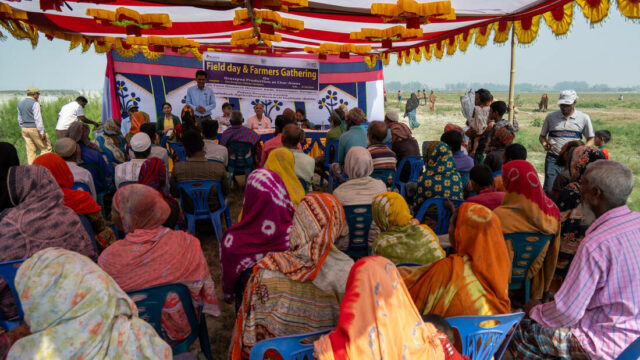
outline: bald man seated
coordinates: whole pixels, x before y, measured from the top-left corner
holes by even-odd
[[[299,144],[303,144],[306,140],[304,131],[296,124],[288,124],[283,128],[282,139],[282,145],[290,150],[294,156],[295,166],[294,171],[297,176],[306,182],[307,188],[304,190],[307,192],[311,191],[311,187],[315,168],[315,160],[300,149],[299,148]]]

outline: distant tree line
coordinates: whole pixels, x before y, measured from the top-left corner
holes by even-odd
[[[515,91],[520,92],[545,92],[560,91],[566,89],[572,89],[581,92],[629,92],[640,91],[640,85],[629,87],[611,87],[605,84],[598,84],[590,85],[586,82],[582,81],[565,81],[556,83],[554,86],[526,83],[516,83],[515,87]],[[472,82],[474,83],[457,82],[459,83],[450,83],[445,85],[444,89],[440,88],[437,90],[444,90],[454,92],[463,92],[469,89],[475,89],[484,88],[489,89],[494,92],[505,92],[509,91],[508,84],[486,83]],[[415,81],[403,83],[396,81],[385,82],[385,87],[387,91],[413,91],[425,89],[430,90],[431,88],[427,84]]]

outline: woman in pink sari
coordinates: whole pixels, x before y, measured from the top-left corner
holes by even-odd
[[[117,241],[106,249],[98,259],[98,263],[118,284],[125,292],[163,284],[180,283],[187,285],[195,307],[202,306],[204,312],[216,316],[220,314],[213,281],[206,261],[197,238],[187,233],[170,229],[162,226],[169,215],[170,209],[160,193],[149,186],[138,184],[132,184],[119,189],[114,196],[113,201],[112,217],[117,226],[127,232],[125,239]],[[172,293],[166,299],[162,315],[162,329],[170,343],[186,338],[190,332],[189,324],[177,294]]]

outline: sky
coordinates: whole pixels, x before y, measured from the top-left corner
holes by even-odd
[[[577,7],[574,11],[574,20],[569,34],[566,38],[556,39],[542,19],[537,39],[530,45],[518,46],[516,54],[516,83],[528,83],[551,85],[561,81],[585,81],[591,84],[605,84],[615,87],[640,85],[640,48],[637,44],[640,37],[640,24],[629,21],[622,17],[613,5],[609,16],[602,24],[591,27]],[[103,85],[106,62],[106,55],[94,53],[93,47],[83,55],[79,47],[69,52],[69,43],[61,40],[50,41],[41,35],[36,49],[32,49],[29,41],[17,40],[7,33],[5,41],[0,41],[0,90],[15,90],[35,86],[41,89],[99,90]],[[507,84],[509,80],[510,47],[508,42],[503,45],[495,45],[490,42],[482,49],[471,43],[465,54],[459,51],[453,56],[444,56],[441,61],[433,57],[431,61],[397,66],[394,54],[384,72],[385,80],[407,82],[418,81],[426,84],[430,87],[441,88],[447,83],[472,82]]]

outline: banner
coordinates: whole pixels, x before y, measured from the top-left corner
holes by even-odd
[[[312,100],[299,101],[279,89],[274,96],[260,96],[253,93],[247,96],[227,96],[215,92],[217,106],[212,111],[212,118],[222,115],[222,104],[228,102],[247,119],[255,114],[253,109],[256,104],[263,104],[266,116],[272,121],[287,108],[303,110],[312,124],[328,126],[329,112],[344,104],[348,109],[359,107],[365,112],[369,121],[384,120],[383,76],[382,65],[380,61],[372,68],[368,68],[362,57],[352,56],[348,59],[342,59],[337,56],[328,56],[326,60],[319,60],[316,55],[298,55],[252,56],[259,61],[263,59],[281,64],[289,60],[312,62],[318,63],[318,88]],[[140,110],[149,114],[152,122],[162,115],[162,106],[166,102],[172,106],[172,114],[179,116],[186,101],[186,94],[189,87],[195,86],[195,72],[203,69],[203,61],[195,58],[190,52],[183,55],[166,48],[164,55],[158,59],[148,59],[141,53],[131,56],[124,56],[112,49],[107,56],[107,70],[112,69],[111,76],[106,77],[103,104],[112,104],[111,112],[103,111],[103,122],[111,116],[122,120],[122,132],[127,133],[131,124],[126,109],[131,104],[138,106]],[[206,84],[215,91],[214,84]]]
[[[317,60],[279,57],[270,57],[214,52],[204,52],[203,57],[203,68],[207,73],[207,81],[217,96],[242,98],[248,97],[271,98],[285,98],[295,101],[312,101],[317,98],[319,74],[319,64]]]

